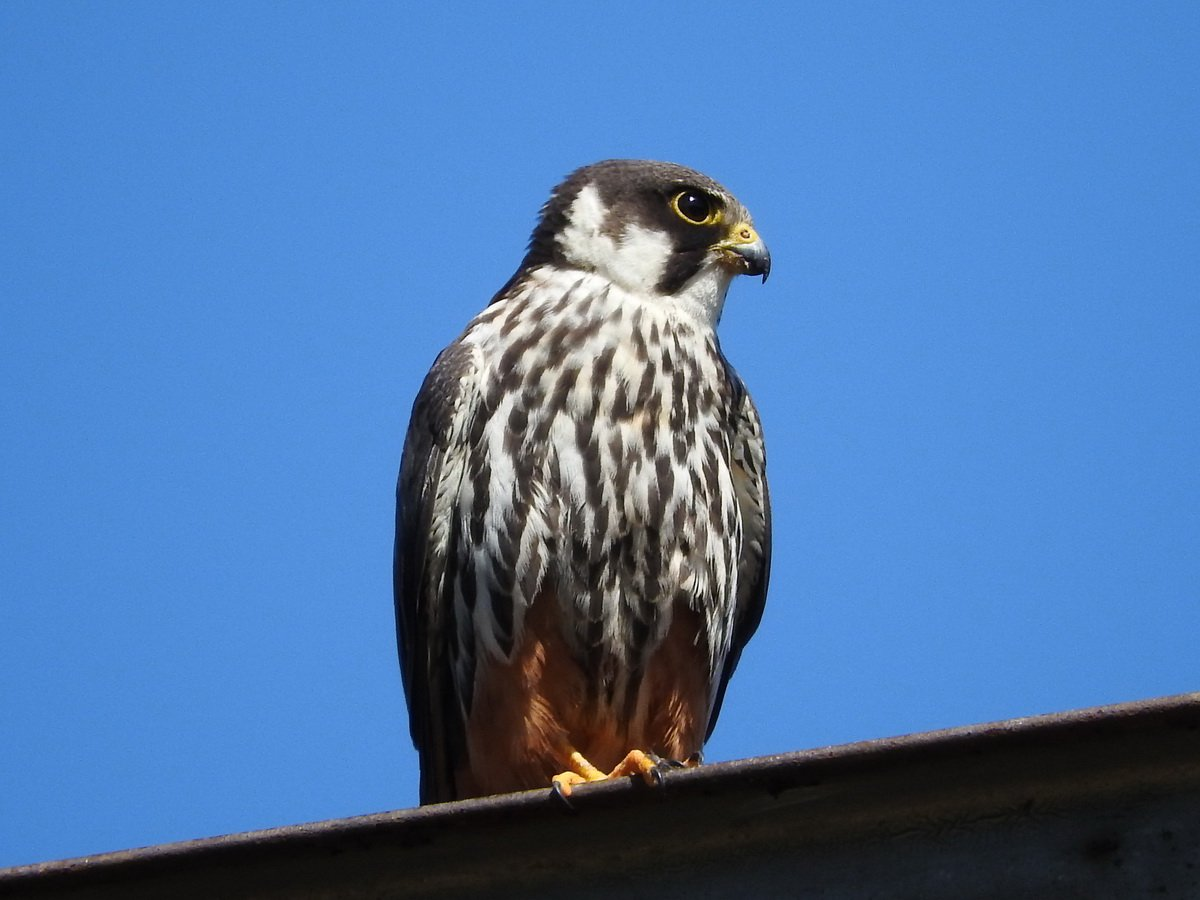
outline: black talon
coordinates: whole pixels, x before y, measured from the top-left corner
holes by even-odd
[[[554,781],[552,787],[552,795],[556,796],[564,805],[567,810],[573,813],[577,811],[560,782]]]
[[[687,767],[690,763],[691,757],[687,761],[665,758],[653,752],[649,752],[645,755],[654,764],[649,774],[656,787],[662,787],[666,782],[666,774],[673,770]]]

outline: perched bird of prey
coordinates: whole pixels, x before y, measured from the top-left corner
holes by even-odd
[[[745,208],[715,180],[676,164],[612,159],[579,169],[556,188],[543,208],[524,260],[510,280],[437,358],[414,403],[399,476],[394,581],[401,664],[414,743],[420,755],[422,804],[552,785],[565,794],[575,784],[630,773],[653,776],[672,761],[696,760],[714,726],[730,676],[761,617],[769,575],[770,518],[761,423],[747,390],[720,350],[715,330],[734,275],[768,275],[771,259]]]

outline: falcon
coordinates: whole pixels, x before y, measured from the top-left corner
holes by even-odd
[[[745,386],[722,354],[715,331],[733,277],[769,274],[770,256],[746,209],[720,184],[691,169],[661,161],[609,160],[578,169],[550,194],[517,272],[437,359],[415,398],[398,480],[394,580],[400,659],[413,739],[421,760],[420,800],[429,803],[549,786],[565,796],[577,784],[631,774],[660,781],[664,766],[695,762],[716,721],[730,677],[762,614],[769,572],[770,516],[761,420]]]

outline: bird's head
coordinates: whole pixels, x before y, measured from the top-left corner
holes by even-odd
[[[608,160],[578,169],[556,188],[545,205],[520,271],[547,264],[599,274],[629,292],[670,302],[714,326],[718,321],[730,281],[737,274],[761,275],[764,282],[770,270],[770,254],[742,204],[717,182],[691,169],[670,163],[635,160]]]

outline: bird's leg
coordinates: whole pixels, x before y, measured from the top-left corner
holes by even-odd
[[[610,776],[598,769],[578,751],[570,750],[568,757],[568,769],[552,777],[552,784],[555,792],[564,797],[570,797],[571,789],[576,785],[591,782],[604,780]]]
[[[694,753],[682,761],[661,758],[656,754],[633,748],[607,775],[597,768],[578,751],[570,751],[568,757],[569,769],[552,777],[553,790],[565,799],[570,796],[572,788],[576,785],[634,775],[639,775],[649,786],[662,785],[666,771],[673,768],[694,768],[701,764],[701,753]]]
[[[702,764],[702,754],[699,750],[682,759],[664,758],[652,752],[645,753],[634,749],[621,764],[629,770],[621,774],[640,774],[649,785],[660,785],[664,783],[666,774],[672,770],[696,768]]]
[[[639,774],[648,785],[660,784],[662,779],[659,770],[663,760],[655,754],[632,748],[622,761],[606,777],[613,778]]]

